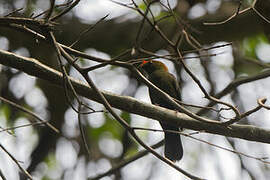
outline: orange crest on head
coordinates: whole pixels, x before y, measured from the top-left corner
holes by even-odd
[[[163,69],[164,71],[168,71],[168,69],[165,64],[159,61],[153,60],[143,60],[141,64],[140,63],[140,67],[142,67],[146,65],[146,64],[150,64],[152,68],[157,69]]]
[[[163,70],[168,72],[168,70],[167,66],[163,63],[158,61],[158,62],[163,69]]]
[[[143,60],[141,64],[140,65],[141,67],[148,63],[152,61],[153,60]]]

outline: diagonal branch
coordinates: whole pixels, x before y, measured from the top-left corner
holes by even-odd
[[[254,75],[249,76],[245,77],[241,77],[236,79],[231,82],[221,91],[215,95],[213,96],[218,99],[219,99],[230,93],[237,87],[243,84],[249,83],[254,81],[270,77],[270,70],[268,69],[266,70],[261,72]],[[209,110],[206,109],[202,109],[196,114],[200,115],[204,114],[204,113]],[[215,105],[217,103],[215,102],[210,102],[207,106],[211,107]]]
[[[58,45],[52,32],[50,32],[50,35],[53,41],[55,47],[57,51],[60,51],[62,55],[68,62],[68,63],[72,64],[74,68],[78,71],[79,71],[93,91],[97,96],[97,97],[101,104],[105,105],[104,106],[108,111],[121,126],[126,129],[129,133],[136,141],[139,144],[147,150],[153,155],[171,167],[175,169],[179,172],[183,174],[191,179],[198,180],[202,180],[202,179],[191,174],[176,165],[170,160],[164,157],[158,153],[152,148],[144,143],[135,132],[133,128],[131,128],[127,122],[122,118],[113,110],[111,105],[105,96],[96,86],[89,75],[88,76],[88,72],[84,72],[79,66],[73,63],[74,62],[72,57],[67,53],[65,51],[60,45]]]
[[[122,161],[117,165],[104,173],[98,175],[95,177],[89,179],[91,180],[98,180],[104,177],[112,174],[118,170],[135,161],[143,157],[149,153],[149,151],[147,150],[143,150],[139,152],[135,155]],[[152,146],[150,146],[154,149],[155,149],[163,145],[164,143],[165,142],[161,141],[157,143]]]
[[[31,180],[33,180],[33,178],[29,173],[29,172],[22,167],[18,161],[18,159],[17,161],[15,157],[13,157],[13,155],[1,144],[0,143],[0,148],[12,159],[23,173],[23,174]]]
[[[231,125],[227,127],[220,125],[216,124],[212,124],[201,122],[187,116],[187,115],[153,105],[141,102],[132,97],[122,96],[107,92],[101,91],[108,101],[113,107],[139,115],[157,120],[162,122],[165,118],[167,123],[171,123],[177,126],[193,130],[204,131],[208,133],[216,134],[225,136],[266,143],[270,143],[270,130],[265,129],[250,125]],[[62,75],[60,72],[53,69],[41,63],[37,60],[32,58],[28,58],[11,53],[6,51],[0,50],[0,64],[2,64],[22,71],[30,75],[49,81],[51,83],[62,87]],[[83,96],[97,102],[101,102],[94,91],[85,84],[75,79],[70,77],[71,81],[79,95]],[[270,76],[270,70],[267,70],[263,72],[262,71],[263,75],[260,73],[256,79],[254,76],[250,77],[254,80],[262,79]],[[241,81],[241,85],[245,82],[252,82],[246,76],[245,81]]]
[[[43,124],[45,124],[50,128],[56,133],[60,133],[58,129],[56,128],[51,124],[49,122],[42,119],[37,115],[31,111],[25,108],[24,107],[17,104],[9,100],[5,99],[5,98],[0,96],[0,101],[4,101],[3,102],[8,104],[32,116],[37,119],[37,120]]]

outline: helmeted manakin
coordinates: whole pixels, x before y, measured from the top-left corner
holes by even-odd
[[[160,89],[165,92],[173,98],[180,100],[181,99],[180,94],[180,88],[178,83],[175,77],[170,73],[169,72],[167,67],[162,62],[153,60],[144,60],[141,64],[142,69],[146,72],[148,76],[148,80]],[[166,157],[171,160],[174,161],[180,160],[183,156],[183,149],[181,139],[179,134],[174,133],[165,131],[165,157]],[[168,102],[164,99],[160,97],[156,90],[150,87],[149,89],[149,93],[150,97],[152,103],[162,107],[167,108],[172,110],[176,109]],[[164,131],[165,130],[179,131],[179,128],[163,121],[164,122],[160,122],[161,125]]]

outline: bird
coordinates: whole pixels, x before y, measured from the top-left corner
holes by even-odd
[[[159,61],[153,60],[143,60],[139,66],[145,71],[147,75],[147,79],[153,84],[163,91],[165,92],[173,98],[178,99],[176,100],[181,100],[180,93],[180,88],[178,83],[176,79],[168,70],[167,66],[163,63]],[[183,148],[181,139],[180,134],[169,132],[167,130],[175,131],[179,131],[179,128],[170,124],[165,121],[160,122],[160,123],[165,135],[165,157],[169,159],[174,162],[181,160],[183,156]],[[164,99],[162,99],[154,88],[149,87],[149,93],[152,104],[154,104],[168,109],[175,110],[174,106],[172,105]]]

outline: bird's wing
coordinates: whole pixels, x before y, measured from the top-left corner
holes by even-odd
[[[181,101],[181,92],[179,84],[175,77],[171,74],[170,75],[172,76],[173,82],[172,81],[173,87],[174,89],[176,93],[175,92],[176,97],[173,98],[175,98],[180,101]]]

